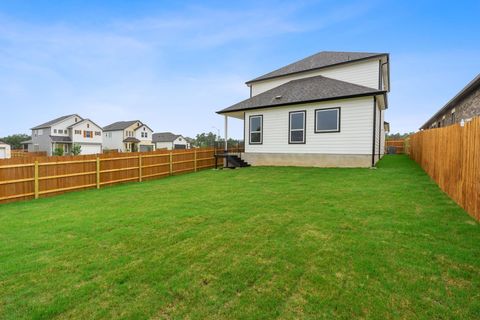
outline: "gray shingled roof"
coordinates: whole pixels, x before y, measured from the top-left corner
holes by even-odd
[[[174,134],[170,132],[163,132],[161,133],[154,133],[152,136],[152,142],[171,142],[178,138],[180,135]]]
[[[136,143],[140,142],[140,140],[134,137],[128,137],[124,139],[123,142],[131,142]]]
[[[358,85],[321,76],[315,76],[291,81],[254,96],[227,108],[216,113],[222,113],[267,107],[271,107],[310,102],[339,99],[343,98],[381,94],[386,93],[383,91]]]
[[[79,117],[80,119],[84,119],[82,118],[76,114],[69,114],[71,115],[66,115],[52,120],[47,122],[40,125],[38,125],[30,129],[33,130],[38,129],[47,128],[70,117],[75,116]]]
[[[386,53],[378,53],[356,52],[343,52],[323,51],[283,67],[246,82],[248,84],[253,82],[300,72],[310,70],[318,69],[334,65],[380,56],[389,55]]]
[[[71,143],[72,141],[70,137],[64,136],[50,136],[51,141],[54,142],[58,142]]]
[[[138,120],[133,120],[131,121],[119,121],[106,126],[103,129],[103,131],[110,131],[123,130],[127,128],[137,122],[141,122],[140,123],[142,122]]]
[[[426,122],[419,128],[422,129],[428,129],[432,123],[436,118],[447,110],[451,108],[467,94],[472,90],[480,86],[480,74],[479,74],[471,81],[459,92],[445,105],[438,111]]]

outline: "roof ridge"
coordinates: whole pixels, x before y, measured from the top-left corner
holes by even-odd
[[[351,62],[365,60],[386,55],[389,53],[358,52],[338,51],[321,51],[318,52],[274,70],[263,75],[246,82],[247,85],[253,82],[275,78],[284,76],[328,67]]]

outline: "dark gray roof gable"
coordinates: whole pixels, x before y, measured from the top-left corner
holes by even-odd
[[[164,132],[160,133],[154,133],[152,136],[152,142],[172,142],[176,139],[182,135],[180,135],[174,134],[170,132]]]
[[[80,119],[84,119],[77,114],[69,114],[71,115],[66,115],[52,120],[47,122],[40,125],[34,126],[36,127],[31,128],[31,130],[47,128],[57,123],[67,119],[73,116],[76,116],[80,118]]]
[[[103,131],[110,131],[123,130],[129,127],[135,123],[138,122],[142,123],[141,121],[137,120],[133,120],[131,121],[119,121],[106,126],[103,129]]]
[[[454,104],[461,100],[467,94],[476,88],[480,86],[480,74],[479,74],[471,81],[459,92],[444,106],[438,111],[426,122],[419,128],[422,129],[427,129],[437,117],[443,113],[450,108],[452,108]]]
[[[223,113],[260,108],[280,106],[302,103],[332,100],[344,98],[349,98],[382,94],[386,93],[386,91],[379,90],[350,83],[321,76],[316,76],[291,81],[245,100],[216,113]]]
[[[254,82],[264,80],[307,71],[321,69],[327,67],[369,59],[376,57],[388,56],[388,53],[378,53],[356,52],[343,52],[323,51],[278,69],[246,82],[247,85]]]

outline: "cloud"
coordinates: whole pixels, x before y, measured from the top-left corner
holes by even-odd
[[[354,7],[347,7],[341,15],[340,8],[328,9],[305,19],[299,18],[313,3],[303,2],[234,4],[239,8],[191,6],[177,10],[118,19],[110,18],[94,26],[71,24],[67,22],[27,22],[0,15],[0,105],[7,110],[8,122],[0,126],[0,136],[28,129],[36,124],[67,113],[79,113],[103,125],[119,120],[139,118],[147,122],[156,130],[180,131],[188,135],[222,126],[222,119],[214,112],[248,97],[248,90],[243,83],[259,70],[257,59],[264,56],[264,46],[269,46],[284,35],[299,34],[328,27],[362,13]],[[239,137],[243,136],[239,124],[233,124],[231,133]]]

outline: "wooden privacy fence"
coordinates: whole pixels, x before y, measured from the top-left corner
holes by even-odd
[[[45,152],[29,152],[21,150],[11,150],[11,157],[14,158],[31,158],[38,157],[47,156],[47,153]]]
[[[471,215],[478,220],[480,220],[480,116],[467,123],[463,127],[457,124],[441,128],[422,131],[410,136],[410,157],[418,163],[426,172],[431,177],[436,181],[440,188]]]
[[[74,190],[94,188],[130,181],[140,181],[153,179],[170,175],[192,172],[202,169],[215,167],[215,150],[211,148],[201,149],[177,150],[171,151],[163,150],[159,151],[135,153],[113,153],[97,155],[51,157],[19,158],[0,161],[0,203],[50,196]]]
[[[386,140],[385,143],[385,152],[388,153],[388,147],[395,147],[396,149],[396,154],[401,154],[405,153],[404,146],[405,141],[402,139],[398,139],[400,140]]]

